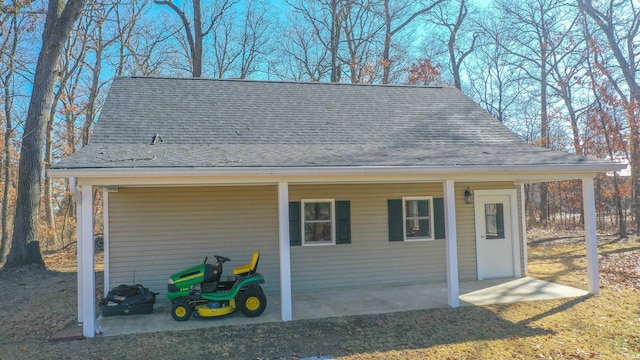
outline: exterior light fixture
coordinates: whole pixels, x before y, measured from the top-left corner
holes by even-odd
[[[467,187],[464,192],[465,202],[467,204],[471,204],[473,201],[473,196],[471,191],[469,187]]]

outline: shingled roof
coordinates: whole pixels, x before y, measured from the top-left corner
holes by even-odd
[[[119,77],[114,80],[89,145],[55,165],[54,169],[137,168],[282,167],[375,166],[424,166],[429,167],[518,165],[522,166],[565,165],[602,162],[594,159],[529,146],[477,104],[454,88],[409,86],[279,82],[182,78]]]

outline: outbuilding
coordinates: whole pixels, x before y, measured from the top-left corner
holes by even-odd
[[[167,276],[215,254],[247,262],[254,251],[261,251],[259,272],[266,278],[265,292],[280,295],[282,321],[293,319],[292,293],[313,290],[437,283],[447,283],[449,306],[459,306],[458,281],[493,278],[519,278],[526,274],[526,230],[523,211],[523,184],[581,178],[583,186],[587,261],[588,291],[599,293],[593,178],[600,172],[621,170],[621,164],[530,146],[454,87],[436,87],[145,77],[119,77],[114,80],[89,144],[51,168],[47,176],[67,178],[77,195],[79,240],[78,274],[79,294],[78,316],[87,337],[94,336],[96,314],[93,229],[93,191],[104,190],[104,238],[105,288],[122,283],[142,283],[165,296]]]

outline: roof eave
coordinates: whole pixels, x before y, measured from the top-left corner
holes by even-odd
[[[440,166],[336,166],[314,167],[191,167],[169,168],[55,168],[47,170],[47,176],[54,178],[68,178],[72,177],[87,178],[134,177],[138,178],[151,177],[191,177],[214,176],[282,176],[319,175],[369,175],[404,174],[410,175],[421,174],[429,175],[446,174],[479,174],[494,173],[543,174],[558,174],[562,179],[571,174],[581,174],[617,171],[625,169],[627,165],[613,162],[593,162],[584,164],[530,165],[488,165]]]

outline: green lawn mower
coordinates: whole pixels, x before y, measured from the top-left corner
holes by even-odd
[[[185,321],[193,316],[211,317],[227,315],[239,308],[243,314],[249,317],[257,317],[265,310],[267,302],[263,291],[260,285],[265,282],[263,276],[257,273],[257,269],[260,253],[255,251],[250,264],[234,268],[232,276],[222,277],[224,263],[231,260],[225,257],[216,255],[217,264],[208,264],[206,257],[203,263],[170,276],[168,283],[168,297],[172,302],[171,316],[178,321]]]

